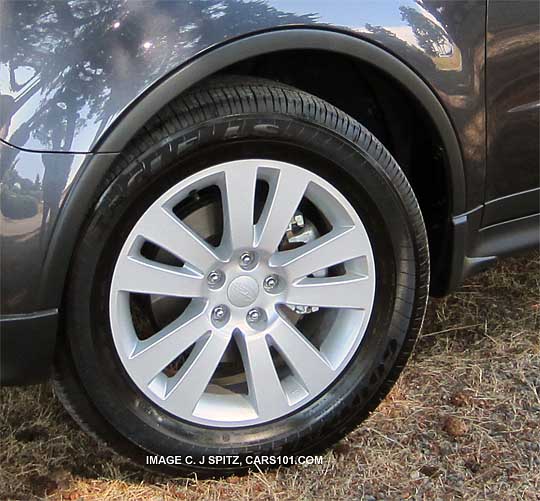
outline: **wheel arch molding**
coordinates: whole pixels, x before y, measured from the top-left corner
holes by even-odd
[[[394,55],[370,41],[334,30],[317,28],[281,28],[249,35],[229,41],[205,51],[174,70],[147,90],[126,109],[119,116],[103,133],[94,145],[89,159],[80,169],[65,200],[54,229],[43,265],[37,303],[40,309],[55,308],[60,305],[71,258],[83,223],[95,200],[99,186],[121,151],[151,117],[168,103],[196,84],[228,67],[257,56],[288,50],[314,49],[327,51],[351,57],[373,66],[393,79],[415,98],[439,132],[446,153],[452,214],[459,214],[465,210],[466,202],[465,180],[461,150],[457,134],[445,109],[428,83],[407,65]]]
[[[228,41],[206,50],[176,68],[145,91],[120,114],[94,143],[91,150],[96,153],[120,152],[149,119],[168,103],[190,88],[207,78],[229,67],[256,57],[278,52],[294,50],[319,50],[349,57],[372,66],[392,79],[416,100],[436,128],[443,143],[448,164],[452,210],[453,215],[460,214],[466,210],[466,187],[462,156],[458,135],[447,112],[429,82],[399,58],[386,49],[369,40],[333,29],[325,28],[292,28],[276,29],[247,35]]]

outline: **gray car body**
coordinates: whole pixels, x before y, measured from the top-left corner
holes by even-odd
[[[8,353],[19,353],[3,380],[20,383],[18,366],[38,365],[30,379],[42,378],[50,366],[66,277],[77,237],[102,177],[137,130],[169,100],[209,75],[254,56],[282,50],[318,49],[357,58],[391,77],[418,101],[441,135],[447,160],[451,208],[448,221],[449,249],[444,267],[447,278],[443,292],[454,289],[467,274],[484,267],[499,257],[538,244],[538,198],[539,15],[537,2],[393,0],[378,1],[274,0],[207,0],[170,2],[105,0],[68,2],[4,0],[0,3],[0,178],[2,189],[2,210],[0,216],[2,342]]]

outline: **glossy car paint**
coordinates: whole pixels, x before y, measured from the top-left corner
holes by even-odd
[[[97,2],[80,2],[22,1],[4,1],[1,15],[3,39],[1,60],[6,72],[1,84],[16,102],[11,109],[11,125],[5,129],[1,138],[17,147],[42,151],[89,152],[119,113],[158,80],[196,55],[228,40],[259,31],[288,26],[314,26],[345,30],[352,35],[377,42],[406,61],[434,87],[461,130],[470,119],[471,108],[482,104],[482,74],[484,43],[485,3],[481,2],[459,1],[450,2],[378,1],[274,0],[258,1],[136,2],[105,0]]]
[[[76,172],[90,155],[80,154],[70,154],[38,153],[23,151],[0,142],[1,193],[0,204],[0,244],[1,266],[0,294],[2,315],[34,312],[36,289],[40,281],[43,262],[47,244],[68,186]]]
[[[537,1],[526,1],[518,2],[510,1],[490,1],[488,10],[487,57],[487,162],[486,207],[483,221],[484,225],[490,225],[540,212],[540,170],[538,162],[539,157],[540,117],[540,60],[539,56],[540,34],[540,6]]]
[[[57,153],[54,162],[62,168],[48,168],[45,186],[33,188],[38,211],[42,211],[43,198],[49,184],[56,189],[62,185],[62,196],[55,195],[58,206],[46,217],[25,217],[22,213],[15,223],[25,235],[50,235],[62,202],[85,162],[84,153],[112,151],[96,147],[114,126],[114,121],[143,94],[190,60],[236,39],[279,27],[293,29],[310,27],[343,32],[354,38],[367,40],[380,46],[403,61],[426,81],[441,101],[459,134],[467,179],[466,210],[482,204],[485,172],[484,83],[484,52],[485,2],[467,1],[444,2],[401,0],[380,2],[348,0],[337,2],[299,0],[164,2],[127,2],[117,1],[81,2],[21,1],[1,2],[0,86],[2,117],[0,137],[5,142],[28,151],[23,155],[5,147],[0,159],[3,182],[11,194],[17,191],[16,179],[22,178],[33,184],[43,173],[42,152]],[[45,306],[34,297],[39,290],[36,273],[29,273],[19,286],[7,281],[2,294],[8,313],[25,313]],[[22,240],[9,239],[11,266],[24,268],[29,259],[41,266],[46,258],[46,236],[42,245],[15,251],[14,246]]]

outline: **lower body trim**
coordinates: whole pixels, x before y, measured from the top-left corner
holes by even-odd
[[[11,385],[34,384],[46,380],[50,375],[54,354],[56,334],[58,323],[58,310],[48,310],[25,315],[14,315],[0,316],[0,385]]]

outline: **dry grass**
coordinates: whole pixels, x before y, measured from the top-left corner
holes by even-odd
[[[127,462],[98,447],[75,426],[54,398],[48,385],[18,389],[5,389],[1,391],[0,497],[25,499],[47,495],[54,499],[216,499],[400,499],[417,498],[440,499],[540,499],[540,346],[539,331],[540,309],[540,254],[532,254],[523,258],[508,260],[493,270],[472,278],[457,292],[448,298],[431,302],[423,332],[411,362],[389,397],[368,420],[326,455],[324,466],[292,468],[217,481],[198,481],[165,478],[142,472]]]

